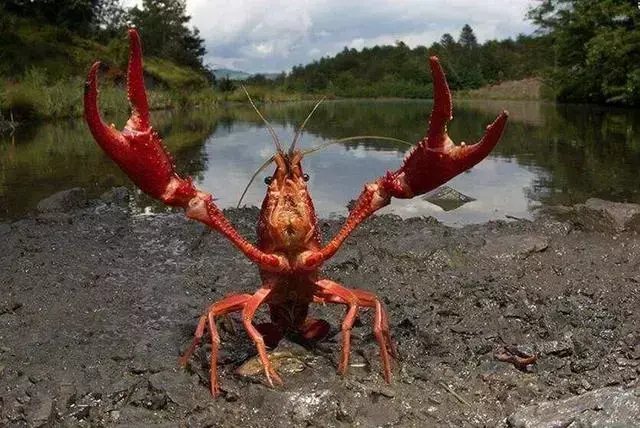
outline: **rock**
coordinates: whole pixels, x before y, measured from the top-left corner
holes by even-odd
[[[325,410],[330,405],[332,394],[329,390],[320,390],[322,391],[304,392],[293,392],[287,393],[289,403],[288,404],[294,420],[298,422],[308,422],[321,411]]]
[[[548,238],[544,235],[532,234],[520,234],[516,235],[510,235],[498,237],[492,240],[487,241],[482,250],[487,256],[499,259],[511,259],[520,256],[526,256],[532,253],[541,252],[547,249],[549,244]]]
[[[77,392],[76,387],[72,384],[61,384],[58,389],[55,400],[55,406],[58,416],[64,414],[76,400]]]
[[[123,186],[118,187],[114,187],[108,190],[101,195],[100,198],[103,202],[111,203],[122,206],[126,206],[130,200],[130,196],[129,189]]]
[[[304,356],[300,356],[288,351],[275,351],[268,354],[268,358],[275,370],[282,374],[297,374],[305,369]],[[264,370],[258,355],[248,360],[237,369],[236,373],[241,376],[252,377],[262,377]]]
[[[78,208],[82,208],[88,206],[88,200],[86,192],[83,188],[74,188],[56,193],[40,201],[37,206],[38,211],[42,213],[61,212],[68,212]]]
[[[7,223],[0,223],[0,236],[2,236],[11,232],[11,226]]]
[[[442,186],[426,194],[422,199],[440,207],[445,211],[455,210],[466,203],[474,201],[476,200],[474,198],[467,196],[448,186]]]
[[[7,313],[12,313],[21,308],[22,307],[22,303],[17,301],[12,298],[8,296],[5,298],[1,298],[0,301],[0,315]]]
[[[571,220],[585,229],[610,233],[617,233],[629,230],[640,231],[640,204],[624,203],[619,203],[607,201],[595,198],[590,198],[583,204],[574,205],[571,215]]]
[[[33,397],[28,406],[26,413],[29,426],[34,427],[39,427],[48,424],[53,419],[53,401],[51,397],[47,395],[40,395]]]
[[[609,426],[640,426],[640,388],[625,390],[615,387],[600,389],[566,399],[541,403],[520,409],[507,418],[508,426],[519,428],[533,427],[544,428],[550,428],[570,426],[580,427]]]
[[[180,406],[187,408],[192,408],[196,403],[196,396],[202,396],[202,390],[196,390],[186,372],[179,373],[174,371],[163,371],[158,373],[154,374],[149,377],[149,382],[152,388],[158,391],[165,393],[170,400]]]
[[[544,342],[538,345],[538,350],[541,354],[546,355],[555,355],[559,357],[565,357],[571,355],[573,352],[573,345],[570,338],[565,338],[565,340],[556,340]]]

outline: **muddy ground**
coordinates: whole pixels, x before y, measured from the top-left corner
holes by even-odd
[[[11,223],[0,223],[0,426],[408,426],[495,426],[519,423],[513,412],[531,404],[571,397],[609,386],[636,391],[640,375],[640,237],[634,232],[611,233],[589,232],[546,216],[530,221],[497,222],[454,229],[430,219],[403,220],[389,215],[369,219],[324,268],[325,275],[344,284],[376,292],[386,304],[400,355],[391,386],[384,383],[369,314],[364,314],[354,331],[352,366],[345,379],[335,374],[339,333],[310,351],[285,341],[279,348],[292,358],[280,369],[286,384],[274,390],[267,387],[257,378],[240,377],[234,371],[255,352],[242,330],[222,332],[221,380],[224,395],[215,401],[209,396],[208,345],[200,347],[185,370],[177,366],[177,358],[190,342],[197,318],[210,303],[230,293],[254,291],[258,286],[257,270],[217,233],[202,234],[204,227],[177,214],[133,215],[125,205],[92,200],[87,207],[65,212],[45,212]],[[540,354],[537,364],[520,370],[493,357],[504,345],[514,345],[523,352]],[[244,235],[254,240],[257,209],[227,210],[227,215]],[[343,308],[317,307],[314,313],[330,321],[337,334]],[[320,221],[325,238],[336,233],[340,221]]]

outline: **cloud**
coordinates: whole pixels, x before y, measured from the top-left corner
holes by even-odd
[[[365,2],[358,0],[233,0],[187,0],[187,10],[192,18],[191,23],[199,28],[205,40],[208,53],[204,62],[217,66],[237,68],[252,72],[275,72],[289,69],[294,65],[306,63],[323,55],[333,55],[347,46],[359,49],[377,44],[392,44],[399,39],[411,46],[429,45],[448,32],[457,38],[464,23],[471,25],[479,41],[511,37],[521,33],[531,33],[534,28],[523,18],[533,0],[492,1],[460,0],[372,0]]]

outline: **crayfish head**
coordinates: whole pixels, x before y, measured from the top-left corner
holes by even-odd
[[[265,229],[260,233],[261,237],[269,239],[269,246],[274,250],[294,253],[309,248],[317,241],[317,230],[315,210],[307,187],[308,175],[304,173],[301,165],[302,153],[295,151],[291,153],[277,152],[274,158],[276,168],[272,176],[268,177],[265,181],[268,185],[267,193],[262,207],[261,218]]]

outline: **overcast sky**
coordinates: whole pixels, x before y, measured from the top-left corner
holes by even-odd
[[[410,46],[429,45],[446,33],[450,33],[457,39],[464,24],[468,23],[473,29],[479,41],[512,37],[520,33],[531,34],[534,28],[524,17],[528,8],[535,0],[324,0],[187,0],[187,10],[192,18],[191,23],[201,31],[207,50],[204,62],[216,68],[229,68],[252,72],[271,72],[288,71],[296,64],[305,64],[322,57],[336,54],[346,46],[358,49],[379,44],[392,44],[401,39]],[[134,0],[126,0],[129,5],[142,2]]]

